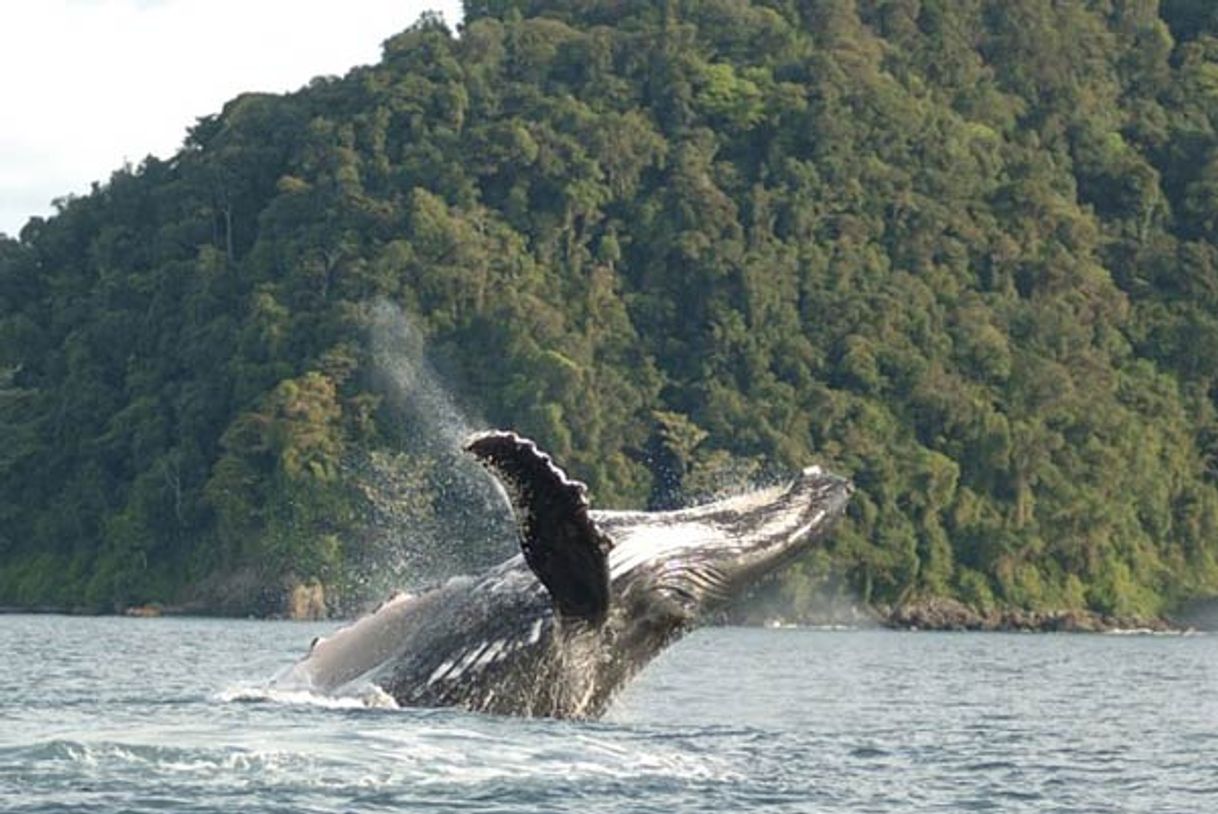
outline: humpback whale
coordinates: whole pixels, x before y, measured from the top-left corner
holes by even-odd
[[[825,535],[844,511],[853,489],[849,481],[811,465],[786,484],[687,509],[662,512],[595,511],[590,508],[585,484],[571,478],[531,441],[508,431],[491,431],[474,436],[465,446],[499,479],[509,497],[518,526],[521,553],[477,576],[456,578],[419,595],[398,595],[361,620],[313,643],[309,653],[275,682],[327,693],[370,682],[405,706],[456,706],[474,711],[514,715],[587,718],[599,717],[622,686],[664,648],[764,576],[780,568]]]

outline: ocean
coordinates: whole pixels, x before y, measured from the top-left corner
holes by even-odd
[[[397,709],[376,694],[338,699],[268,690],[267,682],[337,624],[179,618],[144,619],[17,615],[0,617],[0,810],[18,812],[664,812],[1210,812],[1218,811],[1218,646],[1213,636],[928,633],[727,628],[702,629],[667,651],[621,694],[605,718],[594,722],[514,719],[435,709]]]

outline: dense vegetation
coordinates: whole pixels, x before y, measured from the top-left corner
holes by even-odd
[[[391,302],[425,338],[427,358],[468,410],[536,437],[590,485],[599,506],[664,506],[819,459],[853,476],[860,488],[850,519],[827,552],[805,561],[786,582],[793,602],[832,564],[871,602],[954,595],[974,605],[1158,613],[1178,598],[1218,590],[1218,14],[1207,0],[490,0],[471,2],[459,36],[430,16],[385,43],[383,62],[284,96],[244,95],[195,125],[177,156],[126,169],[0,244],[0,604],[111,605],[235,594],[232,607],[272,607],[283,580],[320,580],[349,598],[374,548],[397,543],[376,528],[403,510],[411,532],[442,520],[448,493],[425,401],[404,410],[369,338]]]

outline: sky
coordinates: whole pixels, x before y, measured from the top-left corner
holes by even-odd
[[[188,129],[199,117],[219,112],[225,102],[246,91],[283,92],[298,89],[316,76],[343,75],[354,66],[378,61],[381,42],[411,25],[425,9],[439,11],[454,28],[461,18],[459,0],[0,0],[0,231],[15,237],[30,216],[53,213],[52,200],[70,193],[83,194],[126,162],[137,166],[149,153],[165,159],[178,149]]]

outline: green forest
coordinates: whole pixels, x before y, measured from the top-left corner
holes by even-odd
[[[854,478],[859,493],[837,534],[784,577],[793,603],[831,571],[871,604],[950,596],[975,608],[1072,609],[1154,616],[1218,586],[1218,5],[1199,0],[471,0],[459,29],[430,14],[384,43],[382,61],[283,95],[244,94],[193,125],[176,155],[126,167],[0,242],[0,605],[119,609],[141,603],[196,603],[215,612],[276,613],[290,584],[323,584],[332,612],[351,611],[391,581],[412,581],[410,546],[443,544],[454,562],[476,564],[508,550],[477,522],[448,520],[465,487],[453,484],[454,412],[532,436],[589,487],[597,508],[668,508],[819,462]],[[393,374],[394,354],[406,353],[413,372]]]

